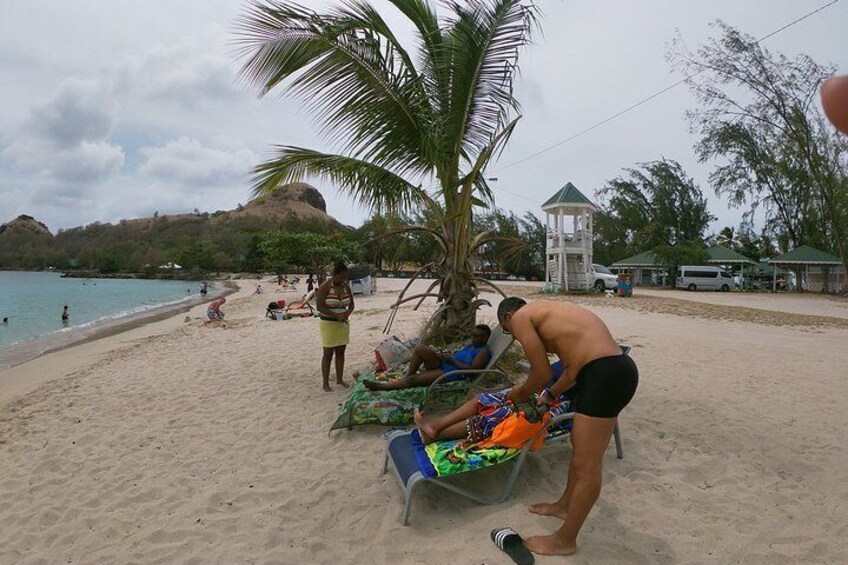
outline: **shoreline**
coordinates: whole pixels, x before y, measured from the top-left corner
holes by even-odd
[[[202,307],[214,298],[233,295],[244,289],[235,281],[222,281],[224,287],[220,293],[213,293],[197,302],[150,310],[130,319],[96,328],[91,334],[80,336],[65,343],[60,343],[39,352],[24,352],[8,366],[0,368],[0,406],[30,393],[49,382],[70,376],[74,372],[95,362],[97,356],[108,353],[131,341],[169,332],[180,323],[179,315],[188,312],[193,316],[201,317],[205,312]],[[41,375],[34,379],[26,378],[32,374]],[[37,370],[30,369],[37,366]]]

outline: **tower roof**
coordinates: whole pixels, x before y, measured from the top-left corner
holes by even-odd
[[[590,207],[594,209],[595,205],[581,192],[569,181],[558,191],[542,205],[542,210],[564,206],[583,207]]]

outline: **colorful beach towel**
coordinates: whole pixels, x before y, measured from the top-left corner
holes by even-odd
[[[454,475],[496,465],[513,458],[520,453],[520,449],[493,447],[483,449],[474,444],[469,443],[462,440],[446,440],[434,442],[428,445],[424,445],[417,430],[413,430],[412,435],[412,442],[416,460],[422,473],[429,478]]]
[[[443,440],[424,445],[417,429],[412,431],[412,443],[417,464],[423,475],[429,478],[454,475],[500,464],[517,456],[522,448],[493,445],[491,439],[476,443],[472,443],[465,440]],[[544,438],[539,438],[541,443],[533,448],[539,448],[543,441],[571,433],[573,421],[569,419],[550,426]],[[551,418],[570,411],[572,402],[569,398],[564,400],[549,413]]]
[[[341,409],[341,413],[331,427],[330,431],[362,425],[401,426],[413,425],[412,415],[415,408],[420,407],[427,395],[427,387],[419,387],[390,391],[370,391],[362,384],[364,380],[388,381],[403,377],[405,373],[405,368],[399,368],[386,372],[363,374],[351,388],[351,393]],[[448,408],[457,406],[463,401],[468,389],[468,384],[465,380],[440,385],[437,403],[440,407]]]

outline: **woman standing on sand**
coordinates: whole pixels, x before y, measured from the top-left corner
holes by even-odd
[[[348,387],[343,378],[345,351],[350,335],[349,317],[354,308],[353,294],[347,282],[348,272],[346,265],[342,262],[337,262],[334,266],[331,277],[319,286],[316,295],[316,304],[320,316],[319,325],[323,350],[321,366],[324,391],[331,391],[329,384],[330,365],[335,355],[336,383],[344,387]]]

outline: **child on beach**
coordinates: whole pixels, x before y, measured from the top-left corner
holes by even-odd
[[[220,309],[223,304],[227,302],[225,297],[220,297],[212,302],[209,306],[207,312],[207,317],[209,318],[205,323],[217,321],[222,321],[225,317],[223,312]]]
[[[471,334],[472,338],[470,343],[454,354],[438,351],[431,347],[419,345],[413,351],[406,376],[389,382],[363,381],[363,385],[370,390],[396,390],[429,385],[445,373],[463,369],[481,369],[485,367],[491,357],[491,349],[486,345],[491,334],[491,329],[485,323],[475,326]],[[423,363],[426,370],[420,373],[416,373]]]
[[[63,311],[61,315],[61,319],[63,323],[63,324],[67,324],[69,320],[69,312],[67,304],[63,307]]]

